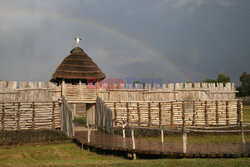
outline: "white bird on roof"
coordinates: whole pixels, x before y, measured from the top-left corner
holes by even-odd
[[[75,39],[76,43],[76,47],[79,47],[79,43],[81,39],[82,40],[81,38],[77,37]]]

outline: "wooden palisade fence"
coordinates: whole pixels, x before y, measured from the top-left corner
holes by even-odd
[[[106,132],[111,133],[113,129],[113,114],[111,109],[107,107],[103,101],[99,98],[97,98],[96,109],[96,113],[95,117],[96,115],[95,121],[96,119],[96,126],[97,128]]]
[[[49,101],[51,102],[18,102],[0,103],[0,129],[3,130],[11,130],[32,129],[51,129],[60,128],[61,119],[60,116],[61,115],[60,111],[60,107],[58,101],[53,101],[55,102]]]
[[[73,120],[74,118],[73,113],[70,109],[67,102],[63,96],[62,100],[62,104],[61,108],[62,114],[62,119],[61,128],[64,133],[71,138],[73,138],[74,134],[74,127]]]
[[[243,108],[241,100],[219,101],[213,101],[193,101],[192,102],[184,101],[146,102],[147,101],[127,102],[105,102],[106,106],[108,106],[112,111],[114,120],[114,126],[118,126],[116,120],[120,122],[124,120],[127,122],[147,122],[147,124],[143,124],[143,126],[150,126],[154,125],[161,126],[182,126],[184,122],[188,126],[207,126],[230,125],[239,125],[242,120],[243,114]]]

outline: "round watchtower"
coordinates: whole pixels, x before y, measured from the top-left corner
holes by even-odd
[[[63,80],[66,83],[78,84],[79,82],[86,83],[89,78],[93,78],[99,81],[105,79],[105,75],[100,69],[94,61],[85,53],[83,49],[79,47],[75,47],[70,51],[70,55],[66,57],[58,67],[52,76],[51,80],[49,81],[61,84]]]

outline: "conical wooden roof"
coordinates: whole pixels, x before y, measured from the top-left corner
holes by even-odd
[[[93,77],[97,79],[105,79],[105,74],[101,71],[97,65],[80,47],[75,47],[77,48],[72,49],[69,56],[66,57],[58,67],[53,75],[50,81],[53,82],[57,82],[63,80],[63,79],[68,80],[83,80],[88,78]]]

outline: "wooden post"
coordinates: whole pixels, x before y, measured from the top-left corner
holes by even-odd
[[[68,106],[66,101],[65,99],[65,103],[66,117],[66,122],[67,130],[67,134],[70,138],[71,137],[70,134],[70,124],[69,113],[70,115],[68,108]]]
[[[65,96],[65,88],[66,90],[65,80],[63,78],[61,88],[61,95],[62,97]]]
[[[186,153],[187,152],[187,132],[186,133],[185,126],[183,127],[183,153]],[[185,125],[185,124],[184,124]]]
[[[81,100],[82,92],[81,94],[82,90],[82,82],[83,81],[79,80],[79,94],[78,95]]]
[[[110,90],[108,93],[108,99],[110,102],[111,99]]]
[[[242,120],[240,124],[241,126],[241,131],[242,141],[244,145],[246,143],[244,135],[244,130],[243,123]]]
[[[163,126],[162,125],[162,109],[160,101],[159,103],[159,127]]]
[[[116,123],[117,119],[117,115],[116,106],[116,101],[114,104],[114,116],[115,122],[115,126],[117,126],[117,121]]]
[[[91,130],[91,127],[88,125],[87,124],[88,128],[88,143],[90,143]]]
[[[73,114],[75,117],[76,113],[76,104],[73,104]]]
[[[229,109],[229,105],[228,107],[229,102],[227,100],[226,102],[226,124],[229,125],[229,110],[228,112]]]
[[[132,149],[135,150],[135,142],[134,135],[134,131],[133,127],[131,131],[132,143]],[[136,160],[136,155],[137,154],[133,153],[133,160]]]
[[[55,102],[53,102],[52,113],[52,129],[56,128],[55,127]]]
[[[205,109],[204,113],[205,119],[205,124],[207,127],[208,123],[208,119],[207,108],[207,101],[205,101]]]
[[[2,104],[2,116],[1,120],[2,126],[2,131],[4,131],[4,125],[5,111],[5,106],[3,102]]]
[[[137,103],[137,109],[138,117],[138,121],[141,122],[141,117],[140,112],[139,103]],[[137,124],[140,126],[142,124]]]
[[[132,143],[132,149],[135,149],[135,142],[134,135],[134,131],[133,127],[131,131]]]
[[[148,104],[148,126],[152,125],[151,124],[151,106],[149,102]]]
[[[184,129],[185,123],[185,102],[183,100],[182,107],[182,125]]]
[[[195,120],[196,112],[195,101],[193,101],[193,118],[192,123],[193,127],[195,124]]]
[[[164,143],[164,132],[162,126],[161,127],[161,141],[163,145]]]
[[[34,122],[35,114],[35,103],[33,101],[32,106],[32,129],[36,128],[35,127],[35,120]]]
[[[124,140],[126,136],[125,135],[125,122],[126,121],[122,120],[122,126],[123,136]]]
[[[170,125],[173,126],[173,102],[171,102],[171,114]]]
[[[18,109],[17,113],[18,111],[17,116],[17,120],[18,118],[17,123],[17,129],[20,130],[20,101],[18,104]]]
[[[239,99],[237,102],[237,115],[238,119],[237,117],[238,125],[240,126],[242,121],[242,117],[241,108],[241,103]]]
[[[219,121],[218,107],[218,101],[216,101],[216,125],[218,125]]]
[[[75,135],[74,126],[74,122],[73,122],[75,115],[75,111],[72,113],[71,111],[71,121],[70,119],[72,130],[72,139]]]
[[[129,110],[128,103],[126,103],[127,115],[127,125],[129,125],[129,122],[128,124],[129,120]]]

